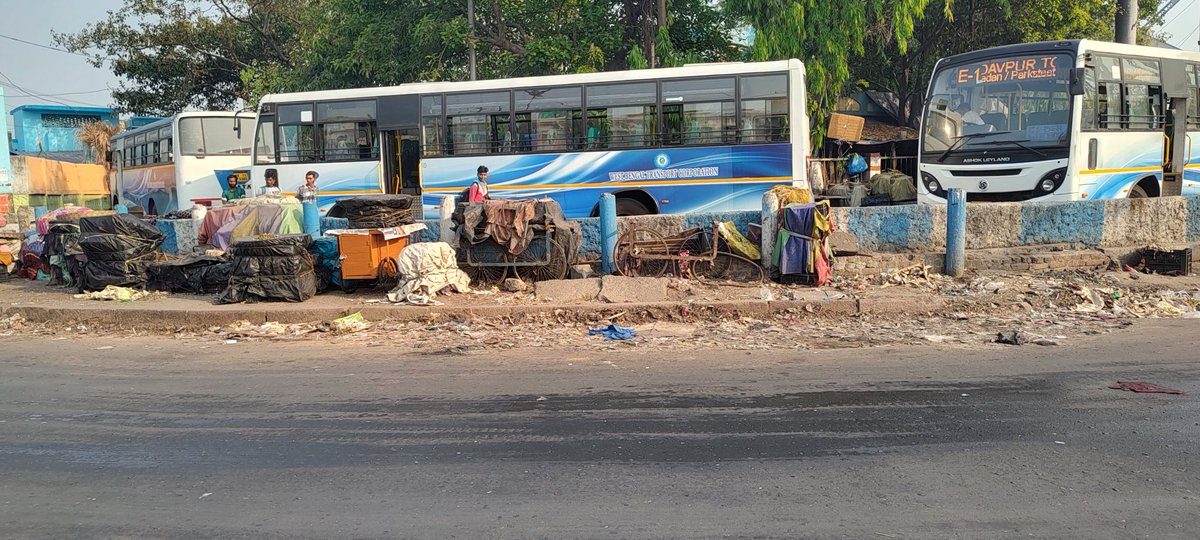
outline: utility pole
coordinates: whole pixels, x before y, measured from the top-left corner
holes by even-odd
[[[477,77],[476,57],[475,26],[474,0],[467,0],[468,35],[469,43],[469,80],[475,81]]]
[[[1138,4],[1137,0],[1119,0],[1117,9],[1115,25],[1115,40],[1118,43],[1129,44],[1136,44],[1136,28],[1138,16]]]

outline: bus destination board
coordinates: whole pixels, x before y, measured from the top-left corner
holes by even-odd
[[[986,84],[1055,78],[1058,72],[1058,61],[1064,57],[1053,55],[1038,57],[1028,57],[1013,59],[990,60],[961,67],[957,70],[957,83],[962,84]]]

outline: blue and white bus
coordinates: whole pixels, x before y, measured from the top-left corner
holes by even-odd
[[[763,191],[778,183],[807,187],[808,124],[803,64],[797,60],[768,62],[691,65],[685,67],[481,81],[407,84],[391,87],[306,92],[265,96],[260,103],[252,175],[255,188],[261,187],[266,169],[277,169],[284,192],[297,190],[307,170],[318,172],[319,203],[324,209],[341,197],[373,193],[421,194],[426,217],[435,217],[442,197],[460,193],[474,178],[479,165],[488,166],[490,192],[494,198],[554,198],[570,218],[596,215],[599,194],[610,191],[617,196],[620,215],[758,209]]]
[[[1084,40],[1021,44],[987,49],[942,59],[937,65],[929,88],[921,133],[919,203],[945,203],[947,188],[964,188],[968,201],[1061,201],[1150,197],[1161,195],[1164,154],[1164,126],[1169,98],[1188,96],[1187,129],[1191,139],[1200,138],[1200,53]],[[1190,145],[1184,171],[1183,194],[1200,194],[1200,145]]]

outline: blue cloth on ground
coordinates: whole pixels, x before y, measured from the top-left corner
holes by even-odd
[[[636,331],[630,327],[621,327],[614,324],[611,324],[606,327],[589,329],[589,335],[603,335],[605,338],[615,340],[624,340],[633,338],[637,336]]]

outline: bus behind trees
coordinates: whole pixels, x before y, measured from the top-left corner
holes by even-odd
[[[768,62],[694,65],[686,67],[479,81],[409,84],[391,87],[307,92],[264,96],[260,104],[253,160],[253,185],[261,186],[267,169],[277,169],[283,191],[296,191],[309,169],[318,172],[319,204],[325,209],[339,198],[372,193],[403,193],[421,196],[426,217],[436,216],[442,196],[459,194],[474,178],[479,165],[489,167],[489,193],[496,198],[550,197],[559,203],[568,217],[595,216],[600,193],[613,192],[621,215],[758,209],[763,191],[779,183],[807,187],[805,161],[809,149],[803,65],[797,60]]]
[[[242,121],[230,112],[189,112],[175,115],[116,135],[111,142],[114,194],[122,205],[142,207],[147,214],[156,215],[191,207],[193,202],[220,199],[228,176],[233,173],[243,182],[248,181],[251,147],[251,131],[240,129]],[[251,126],[251,117],[245,117],[246,128]]]
[[[948,188],[963,188],[969,201],[1062,201],[1150,197],[1162,195],[1165,130],[1169,117],[1186,123],[1189,141],[1200,136],[1200,53],[1084,40],[1021,44],[988,49],[942,59],[936,67],[928,90],[921,131],[919,202],[944,204]],[[1187,144],[1182,186],[1183,194],[1200,194],[1200,145]],[[1169,111],[1171,98],[1187,97],[1186,111]]]

